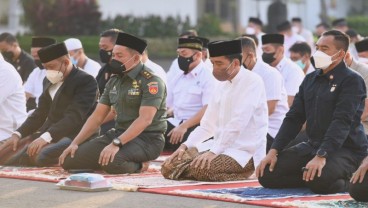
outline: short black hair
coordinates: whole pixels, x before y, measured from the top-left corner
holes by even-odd
[[[0,42],[4,42],[4,41],[9,44],[18,43],[18,42],[15,36],[9,33],[5,32],[1,34],[0,35]]]
[[[248,37],[254,40],[256,47],[258,47],[259,43],[259,41],[256,35],[250,34],[243,34],[242,37]]]
[[[325,29],[329,29],[330,27],[330,25],[329,24],[325,22],[322,22],[318,24],[317,23],[316,27],[324,27]]]
[[[335,46],[338,50],[343,49],[346,53],[349,47],[350,40],[349,36],[345,33],[338,30],[330,30],[325,32],[322,35],[323,37],[328,36],[333,36],[334,38]]]
[[[226,58],[231,62],[236,59],[239,60],[240,65],[242,62],[242,54],[232,54],[230,55],[225,55],[225,59]]]
[[[305,42],[298,42],[294,44],[290,47],[289,51],[292,52],[301,54],[301,56],[304,56],[306,54],[311,55],[311,47]]]
[[[111,40],[111,42],[115,43],[118,35],[120,32],[124,32],[122,30],[114,28],[111,29],[110,29],[103,31],[100,35],[100,37],[109,37]]]
[[[254,40],[255,39],[253,39],[250,37],[242,36],[244,37],[238,38],[241,40],[241,44],[243,49],[246,48],[248,50],[249,50],[255,54],[256,54],[256,44]]]

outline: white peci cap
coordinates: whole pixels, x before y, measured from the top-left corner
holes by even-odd
[[[64,41],[64,42],[68,51],[71,51],[83,48],[82,45],[81,41],[78,39],[74,38],[70,38]]]

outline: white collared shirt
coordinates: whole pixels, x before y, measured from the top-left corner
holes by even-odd
[[[265,87],[266,93],[267,101],[278,100],[274,111],[269,117],[268,128],[268,132],[274,139],[278,131],[286,114],[289,109],[287,95],[282,76],[276,69],[270,66],[262,61],[258,59],[252,71],[257,74],[262,78]]]
[[[19,74],[13,66],[4,60],[0,53],[0,141],[9,138],[14,131],[25,121],[27,117],[26,106],[26,100],[24,88],[22,84],[22,80]]]
[[[36,100],[36,104],[38,105],[39,98],[43,91],[43,81],[46,75],[46,69],[41,69],[38,67],[34,69],[29,76],[25,84],[24,83],[25,92],[30,93]]]
[[[219,83],[216,87],[215,93],[210,102],[200,124],[189,136],[187,140],[184,144],[189,148],[199,146],[202,142],[211,137],[214,137],[209,150],[217,155],[222,154],[228,155],[234,159],[243,167],[247,164],[250,159],[254,156],[255,152],[265,144],[268,125],[268,113],[266,95],[262,80],[258,75],[247,70],[240,70],[231,82],[227,81]],[[259,165],[260,159],[254,158],[255,165]],[[263,157],[265,154],[265,147],[264,152]]]
[[[303,70],[301,70],[299,66],[293,62],[288,58],[284,56],[282,60],[280,62],[275,68],[280,72],[282,76],[284,81],[284,85],[288,96],[295,96],[298,91],[299,91],[299,87],[303,80],[305,76]]]
[[[174,118],[170,118],[169,120],[174,126],[178,125],[180,121],[189,119],[193,116],[203,107],[208,104],[212,96],[215,84],[215,79],[211,73],[207,68],[203,62],[201,61],[195,68],[185,75],[182,71],[176,72],[174,77],[170,80],[168,80],[168,86],[167,105],[169,108],[173,108],[174,114]]]
[[[151,70],[152,70],[152,72],[163,80],[166,85],[167,83],[167,77],[166,73],[163,68],[159,65],[155,63],[149,59],[147,59],[147,60],[144,64],[145,66]]]
[[[96,78],[98,74],[100,69],[101,69],[101,65],[97,62],[89,58],[87,58],[87,61],[83,69],[85,72],[91,75],[95,78]]]
[[[312,64],[310,64],[307,70],[306,75],[311,73],[315,71],[315,69]]]
[[[283,36],[285,37],[284,46],[284,54],[286,57],[290,57],[290,52],[289,50],[293,44],[294,45],[297,42],[305,42],[305,40],[301,35],[294,33],[290,36]]]

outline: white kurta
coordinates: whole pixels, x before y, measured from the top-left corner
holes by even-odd
[[[2,55],[0,53],[0,140],[4,140],[11,136],[14,130],[15,130],[24,122],[27,117],[26,108],[26,100],[24,88],[22,84],[22,81],[20,76],[14,67],[3,59]]]
[[[267,101],[278,100],[274,111],[270,116],[269,114],[268,132],[274,139],[280,128],[285,115],[289,109],[287,95],[282,76],[276,69],[272,67],[260,60],[258,60],[255,65],[252,71],[257,74],[261,77],[264,83],[266,94]]]
[[[169,122],[176,126],[183,120],[186,120],[192,117],[202,108],[209,103],[213,93],[214,92],[215,80],[213,76],[202,61],[195,67],[195,68],[186,75],[182,72],[176,72],[176,76],[169,80],[168,79],[168,83],[167,106],[174,109],[174,118],[169,118]]]
[[[184,144],[188,147],[197,147],[200,143],[213,136],[214,138],[208,150],[218,155],[223,154],[227,155],[235,159],[243,168],[255,153],[266,141],[266,137],[268,125],[268,113],[266,95],[262,80],[258,75],[247,70],[240,70],[230,83],[230,81],[221,82],[217,86],[213,96],[201,121],[200,126],[195,129],[190,135]],[[254,158],[255,165],[258,165],[261,160]]]
[[[303,80],[305,76],[303,70],[301,70],[299,66],[286,57],[285,56],[275,68],[280,72],[282,76],[284,81],[284,85],[288,96],[295,96],[298,91],[299,91],[299,87]]]
[[[43,81],[46,75],[46,69],[41,69],[37,67],[37,68],[34,69],[29,76],[26,83],[24,84],[25,92],[32,94],[32,98],[33,96],[36,100],[36,104],[38,105],[38,102],[39,98],[43,91]]]
[[[143,64],[153,72],[155,73],[153,74],[155,74],[163,80],[166,85],[167,83],[167,77],[166,73],[163,68],[159,65],[153,62],[149,59]]]

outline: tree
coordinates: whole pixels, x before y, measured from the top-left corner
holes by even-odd
[[[96,0],[21,0],[24,11],[25,20],[25,24],[29,26],[35,35],[90,35],[99,33],[100,29],[100,20],[101,14],[98,9],[99,7]]]
[[[206,37],[211,36],[215,36],[223,34],[223,32],[221,29],[220,22],[219,18],[213,15],[209,14],[204,14],[198,21],[198,23],[196,27],[199,35]]]

